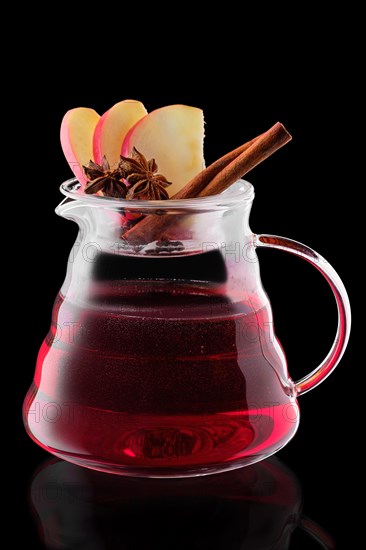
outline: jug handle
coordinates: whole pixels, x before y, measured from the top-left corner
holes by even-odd
[[[319,366],[306,376],[294,383],[298,394],[302,394],[312,389],[322,382],[335,368],[343,355],[348,342],[351,323],[351,312],[349,299],[345,288],[340,278],[332,266],[320,255],[309,247],[296,241],[283,237],[267,234],[254,235],[254,247],[261,247],[272,248],[282,250],[303,258],[319,270],[326,279],[332,290],[337,304],[338,316],[338,324],[336,336],[332,346],[327,356]]]

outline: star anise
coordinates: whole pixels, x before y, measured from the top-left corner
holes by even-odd
[[[123,180],[126,175],[120,166],[112,170],[105,156],[103,156],[101,165],[98,164],[92,161],[89,162],[88,166],[83,166],[84,173],[89,181],[88,182],[85,187],[84,192],[88,194],[94,194],[101,190],[105,196],[120,198],[125,198],[127,193],[127,188]]]
[[[135,199],[155,200],[168,199],[169,195],[165,188],[172,184],[162,175],[157,173],[158,167],[155,159],[147,160],[143,154],[134,147],[132,151],[131,157],[125,157],[121,156],[119,167],[126,175],[127,182],[132,186],[128,188],[127,199]]]

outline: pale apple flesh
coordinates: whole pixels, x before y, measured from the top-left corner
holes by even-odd
[[[109,162],[110,167],[115,167],[120,160],[121,148],[127,133],[140,119],[147,115],[147,111],[141,102],[133,100],[125,100],[116,104],[103,115],[99,120],[96,126],[93,137],[93,149],[95,162],[101,164],[104,154]]]
[[[62,121],[60,134],[61,144],[66,159],[71,169],[81,184],[85,186],[87,180],[82,167],[88,164],[90,160],[94,160],[93,151],[93,138],[94,132],[100,118],[97,112],[93,109],[80,107],[68,111],[65,115]]]
[[[149,160],[155,158],[158,165],[158,172],[166,177],[173,184],[167,188],[170,198],[205,167],[203,152],[204,126],[203,111],[197,108],[181,105],[172,105],[153,111],[136,123],[130,130],[123,141],[122,150],[122,156],[130,156],[133,146]]]

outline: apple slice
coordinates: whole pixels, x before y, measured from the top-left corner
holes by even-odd
[[[90,160],[94,160],[93,155],[93,136],[95,129],[100,117],[94,109],[80,107],[68,111],[63,118],[61,125],[60,138],[63,151],[67,161],[76,177],[83,186],[87,180],[83,171],[82,166],[88,164]]]
[[[203,152],[204,126],[203,111],[197,108],[181,105],[172,105],[155,110],[136,123],[126,136],[122,147],[122,156],[130,156],[133,146],[149,160],[155,158],[158,165],[158,172],[165,176],[173,184],[168,188],[169,196],[173,195],[205,167]]]
[[[141,102],[133,100],[125,100],[116,104],[107,111],[100,119],[94,131],[93,141],[94,161],[101,165],[103,155],[105,155],[111,167],[115,166],[119,161],[123,142],[128,131],[143,117],[147,116],[147,111]]]

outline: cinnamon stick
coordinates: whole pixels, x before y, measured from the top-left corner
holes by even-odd
[[[210,182],[216,176],[223,170],[234,160],[247,150],[260,136],[259,136],[245,143],[217,160],[198,174],[179,191],[172,196],[171,199],[175,199],[192,198],[197,197]]]
[[[219,194],[292,139],[290,135],[282,124],[278,122],[266,132],[246,143],[222,157],[208,167],[189,182],[177,193],[171,199],[193,198]],[[163,216],[149,215],[123,234],[123,239],[132,245],[148,243],[160,237],[177,218],[177,216],[161,215]]]
[[[216,175],[212,180],[199,194],[199,196],[207,196],[220,193],[226,189],[236,181],[266,159],[284,145],[290,141],[292,137],[281,123],[277,122],[274,126],[254,140],[247,149],[246,149],[225,168]]]

